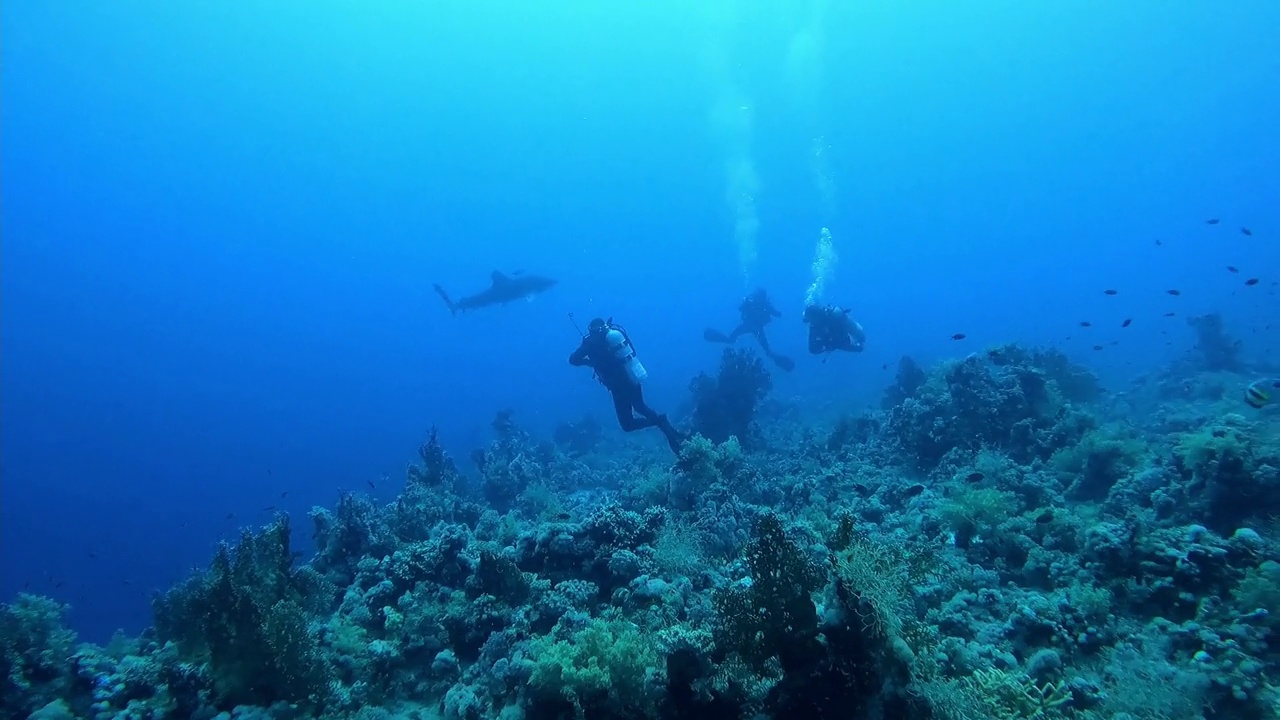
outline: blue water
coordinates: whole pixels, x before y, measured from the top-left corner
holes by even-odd
[[[351,488],[393,498],[416,447],[434,423],[456,458],[488,440],[493,413],[508,406],[536,434],[590,412],[613,426],[607,394],[566,358],[579,339],[568,317],[614,316],[628,327],[650,371],[649,402],[676,414],[694,374],[716,367],[721,349],[700,340],[704,326],[732,327],[742,293],[766,286],[785,315],[771,330],[774,347],[800,360],[796,372],[775,376],[775,392],[824,410],[875,403],[903,353],[926,363],[1008,341],[1060,345],[1114,388],[1181,355],[1194,341],[1180,316],[1220,310],[1256,360],[1280,355],[1276,281],[1280,276],[1280,5],[1271,2],[1201,3],[832,2],[610,3],[172,3],[8,1],[3,12],[0,360],[0,599],[26,588],[73,604],[72,622],[90,640],[150,624],[149,596],[208,561],[213,545],[281,509],[297,516]],[[805,355],[800,317],[823,227],[838,258],[824,282],[824,299],[851,307],[868,332],[867,352],[823,362]],[[437,281],[457,296],[483,289],[492,270],[552,275],[560,285],[536,299],[453,318],[430,288]]]

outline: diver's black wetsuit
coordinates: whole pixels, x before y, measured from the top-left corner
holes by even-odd
[[[773,353],[764,329],[774,318],[781,317],[781,313],[775,308],[764,289],[759,289],[744,298],[739,307],[740,323],[731,333],[725,335],[714,329],[708,328],[704,333],[704,338],[711,342],[733,344],[742,336],[746,334],[754,335],[765,354],[786,370],[792,369],[795,365],[789,358]]]
[[[803,321],[809,324],[809,353],[820,354],[839,350],[851,352],[863,352],[865,341],[865,334],[861,326],[849,317],[850,310],[836,307],[831,305],[823,306],[813,306],[806,308]]]
[[[772,352],[764,328],[776,317],[781,317],[781,314],[771,302],[764,290],[758,290],[743,299],[739,307],[740,323],[727,337],[727,343],[734,344],[738,338],[745,334],[753,334],[766,354]]]
[[[630,378],[623,363],[614,355],[605,338],[606,328],[599,329],[593,324],[592,331],[584,337],[581,344],[569,357],[570,365],[591,367],[600,381],[611,394],[619,424],[624,432],[632,432],[651,427],[660,427],[673,451],[678,452],[682,437],[671,425],[665,415],[656,412],[645,403],[641,385]]]

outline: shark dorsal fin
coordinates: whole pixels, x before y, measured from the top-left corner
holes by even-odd
[[[510,278],[505,274],[496,270],[491,272],[491,281],[494,286],[505,284],[510,282]]]

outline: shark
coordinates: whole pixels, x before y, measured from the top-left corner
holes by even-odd
[[[559,281],[548,277],[518,273],[510,275],[495,270],[491,274],[491,284],[487,289],[472,295],[464,296],[454,301],[440,284],[433,284],[434,289],[441,297],[452,314],[497,305],[502,305],[516,300],[529,299],[555,286]]]

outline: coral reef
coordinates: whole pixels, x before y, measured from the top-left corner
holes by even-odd
[[[1123,394],[1104,394],[1094,377],[1056,352],[1006,346],[926,369],[904,360],[882,407],[817,428],[786,412],[761,418],[756,411],[770,384],[762,364],[749,353],[726,352],[719,377],[695,379],[694,435],[673,462],[639,447],[603,453],[572,431],[555,444],[536,439],[501,413],[473,471],[460,472],[432,431],[398,498],[384,504],[354,493],[313,512],[316,552],[298,563],[285,516],[218,548],[209,567],[154,600],[155,626],[138,638],[118,637],[105,647],[80,644],[63,623],[64,605],[25,594],[0,609],[0,718],[123,720],[135,718],[447,718],[451,719],[842,718],[1169,720],[1275,717],[1280,695],[1280,423],[1272,410],[1248,414],[1212,393],[1167,394],[1168,377]],[[1245,378],[1218,371],[1176,377],[1194,388],[1239,385]]]
[[[754,425],[757,409],[772,387],[772,379],[760,358],[750,351],[743,349],[725,349],[722,355],[718,373],[715,379],[702,373],[691,381],[690,388],[694,404],[692,419],[693,431],[717,443],[736,437],[743,446],[751,446],[760,435]]]
[[[1195,334],[1196,338],[1195,349],[1202,364],[1202,369],[1210,371],[1232,371],[1241,369],[1240,352],[1240,342],[1230,337],[1225,328],[1224,320],[1221,314],[1216,312],[1187,318],[1187,322]]]

